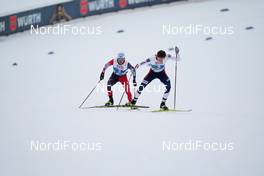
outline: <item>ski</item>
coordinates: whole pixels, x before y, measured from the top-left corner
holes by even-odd
[[[122,105],[114,105],[108,106],[102,105],[100,106],[96,106],[86,107],[82,107],[82,109],[87,109],[102,108],[102,109],[105,108],[118,108],[116,107],[121,108],[132,108],[132,106]],[[133,106],[133,108],[149,108],[149,106],[144,106],[137,105]]]
[[[172,109],[164,110],[161,109],[157,110],[153,110],[150,112],[190,112],[193,110],[191,109],[175,109],[177,110]]]

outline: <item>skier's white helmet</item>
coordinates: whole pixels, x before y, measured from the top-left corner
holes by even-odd
[[[119,64],[123,64],[125,61],[125,54],[122,52],[121,52],[117,54],[117,61]]]

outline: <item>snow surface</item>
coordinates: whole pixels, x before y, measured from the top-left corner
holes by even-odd
[[[102,26],[103,35],[72,36],[33,35],[28,32],[21,33],[0,39],[0,50],[1,54],[0,65],[0,119],[0,175],[10,176],[49,175],[144,176],[181,175],[187,176],[200,175],[241,175],[263,176],[264,172],[263,167],[263,109],[264,100],[263,67],[264,61],[262,57],[263,47],[263,12],[264,2],[260,0],[216,0],[193,3],[175,3],[100,15],[72,21],[66,24],[77,25]],[[190,108],[194,111],[187,113],[152,113],[147,110],[135,111],[106,109],[86,110],[77,109],[79,105],[98,80],[103,65],[119,51],[124,51],[132,64],[136,64],[160,49],[166,49],[174,45],[179,45],[182,59],[178,66],[177,108]],[[231,35],[215,35],[212,40],[205,41],[206,35],[191,36],[185,35],[162,35],[162,24],[183,25],[193,24],[216,25],[233,25],[235,33]],[[49,142],[61,140],[100,142],[104,145],[102,151],[93,152],[53,151],[35,152],[30,150],[30,140]],[[234,142],[234,150],[223,152],[202,151],[162,152],[162,141],[171,141],[184,142],[191,140],[201,140],[209,142]],[[154,93],[143,92],[137,104],[149,105],[153,109],[158,109],[162,92]],[[99,105],[108,100],[106,94],[95,92],[88,100],[84,106]],[[146,66],[138,70],[137,82],[140,83],[148,70]],[[173,82],[174,66],[173,62],[167,62],[167,72]],[[121,92],[114,92],[114,98],[118,103]],[[168,106],[173,107],[173,93],[168,100]],[[110,68],[105,76],[104,85],[111,72]],[[230,12],[219,12],[223,8],[229,8]],[[254,30],[244,30],[248,26],[254,26]],[[119,34],[115,32],[121,29],[126,32]],[[159,85],[159,81],[154,81],[152,85]],[[51,51],[55,51],[53,55],[47,55]],[[12,66],[15,61],[18,65]]]

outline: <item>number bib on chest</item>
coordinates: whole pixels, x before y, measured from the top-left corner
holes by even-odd
[[[115,74],[121,76],[127,74],[128,70],[128,62],[126,61],[123,63],[125,64],[119,65],[116,58],[114,61],[113,68],[113,70]]]

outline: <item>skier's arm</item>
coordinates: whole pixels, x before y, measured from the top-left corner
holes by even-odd
[[[100,80],[103,80],[104,78],[104,74],[108,67],[111,67],[109,66],[113,65],[114,61],[114,59],[111,59],[110,61],[106,63],[102,71],[100,76]]]
[[[136,71],[134,67],[129,63],[128,64],[128,70],[129,68],[133,76],[133,83],[135,87],[137,85],[136,80]]]
[[[134,67],[129,63],[128,64],[128,70],[129,68],[132,74],[134,79],[136,78],[136,71]]]
[[[150,58],[147,59],[140,63],[135,66],[135,69],[137,69],[141,66],[149,63],[150,62]]]
[[[169,59],[176,61],[180,61],[180,58],[179,49],[176,45],[175,50],[175,51],[172,55],[172,53],[167,54],[167,56],[165,56]]]
[[[167,56],[166,57],[171,60],[173,60],[178,62],[180,60],[180,56],[178,53],[176,56],[171,54],[167,54]]]
[[[110,61],[105,64],[103,69],[102,72],[104,72],[108,69],[107,68],[113,65],[114,59],[111,59]]]

